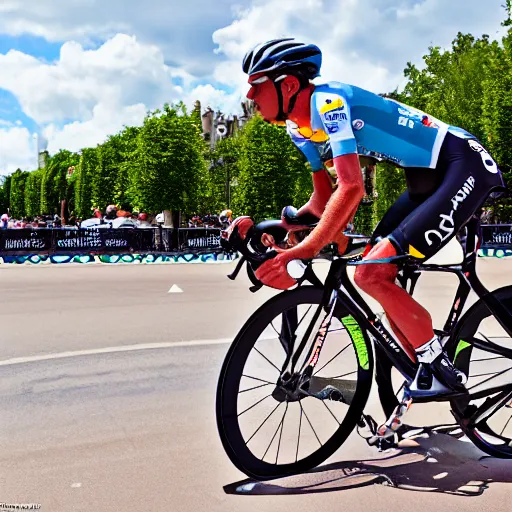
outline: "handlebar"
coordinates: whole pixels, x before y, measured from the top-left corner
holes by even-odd
[[[249,289],[254,293],[263,287],[263,283],[257,279],[255,273],[259,267],[267,261],[277,256],[278,252],[265,246],[261,242],[261,236],[265,233],[271,233],[278,244],[284,241],[288,233],[279,221],[264,221],[255,226],[253,225],[242,235],[237,224],[228,230],[222,232],[221,244],[225,250],[239,252],[241,257],[234,270],[228,277],[231,281],[236,279],[242,268],[246,264],[248,276],[253,285]],[[311,267],[312,260],[293,260],[288,263],[287,268],[289,275],[300,283],[306,280],[321,286],[320,282],[314,273]],[[370,238],[365,236],[346,233],[350,239],[349,245],[346,250],[344,256],[353,256],[363,250]]]

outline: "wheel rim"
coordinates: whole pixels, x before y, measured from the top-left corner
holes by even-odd
[[[282,320],[283,315],[277,313],[268,327],[262,325],[252,333],[252,339],[248,340],[246,332],[243,345],[239,344],[231,355],[231,366],[228,362],[218,401],[219,425],[228,453],[235,464],[247,474],[259,478],[294,473],[317,465],[335,451],[348,435],[359,418],[369,392],[372,365],[371,354],[367,354],[366,363],[361,366],[360,349],[356,350],[349,333],[338,318],[331,325],[314,374],[316,378],[336,377],[348,389],[350,380],[353,388],[350,403],[323,401],[316,398],[306,397],[296,401],[277,401],[271,396],[287,356],[279,337],[283,331],[275,323]],[[298,336],[300,340],[300,327],[308,324],[308,315],[318,306],[310,299],[308,304],[301,303],[297,312]],[[273,361],[276,350],[281,353],[277,363]],[[236,368],[236,363],[243,359],[243,368]],[[251,368],[251,357],[255,358],[256,364]]]

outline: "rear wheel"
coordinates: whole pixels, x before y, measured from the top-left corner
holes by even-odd
[[[468,375],[466,387],[470,393],[469,398],[461,398],[451,401],[452,408],[465,434],[474,444],[489,455],[502,458],[512,458],[512,340],[491,314],[482,301],[477,301],[461,320],[458,337],[447,347],[448,353],[453,357],[454,365]],[[505,287],[491,293],[512,313],[512,287]],[[501,348],[508,349],[508,353],[504,354],[500,352]],[[492,342],[493,348],[489,347]]]
[[[292,291],[281,293],[260,307],[245,324],[231,346],[223,364],[217,390],[217,424],[222,443],[233,464],[250,477],[258,479],[266,479],[304,472],[322,463],[342,445],[361,418],[371,387],[373,368],[373,359],[370,342],[355,320],[341,305],[337,306],[310,383],[309,391],[326,399],[292,393],[280,385],[279,380],[287,361],[304,338],[310,346],[327,313],[321,305],[324,290],[304,285]],[[304,335],[313,322],[314,326],[309,337]]]

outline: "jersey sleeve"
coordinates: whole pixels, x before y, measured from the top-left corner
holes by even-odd
[[[320,154],[314,143],[300,134],[296,125],[289,120],[286,124],[286,128],[288,133],[296,147],[303,153],[311,167],[312,172],[316,172],[323,169],[324,167]]]
[[[314,94],[313,103],[314,110],[312,118],[315,129],[318,128],[323,129],[328,136],[334,158],[338,156],[349,154],[358,154],[357,145],[351,123],[350,107],[345,97],[338,93],[326,92],[318,92]]]

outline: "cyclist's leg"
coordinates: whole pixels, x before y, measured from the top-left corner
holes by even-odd
[[[433,194],[400,223],[398,227],[384,240],[377,244],[367,256],[368,259],[378,259],[399,253],[406,252],[420,259],[429,259],[454,236],[484,202],[493,188],[502,186],[503,182],[495,163],[485,150],[477,142],[462,139],[448,134],[443,147],[439,168],[445,167],[443,182]],[[427,311],[394,282],[398,271],[391,265],[370,265],[358,267],[356,274],[356,283],[366,292],[380,302],[392,321],[415,348],[419,359],[429,363],[435,360],[442,352],[441,345],[433,333],[431,317]]]
[[[387,240],[383,240],[378,244],[378,239],[384,239],[389,235],[415,210],[419,207],[425,198],[421,196],[412,196],[407,189],[387,211],[375,229],[370,242],[364,253],[365,259],[380,259],[398,255],[395,247]],[[373,292],[379,283],[384,285],[382,290],[376,290],[377,294],[389,292],[390,284],[392,292],[396,289],[395,281],[398,271],[396,265],[391,264],[373,265],[358,267],[355,278],[356,282],[361,288],[380,302]],[[413,346],[409,343],[408,338],[401,330],[392,319],[394,315],[384,307],[387,318],[393,330],[412,359],[416,360]]]

